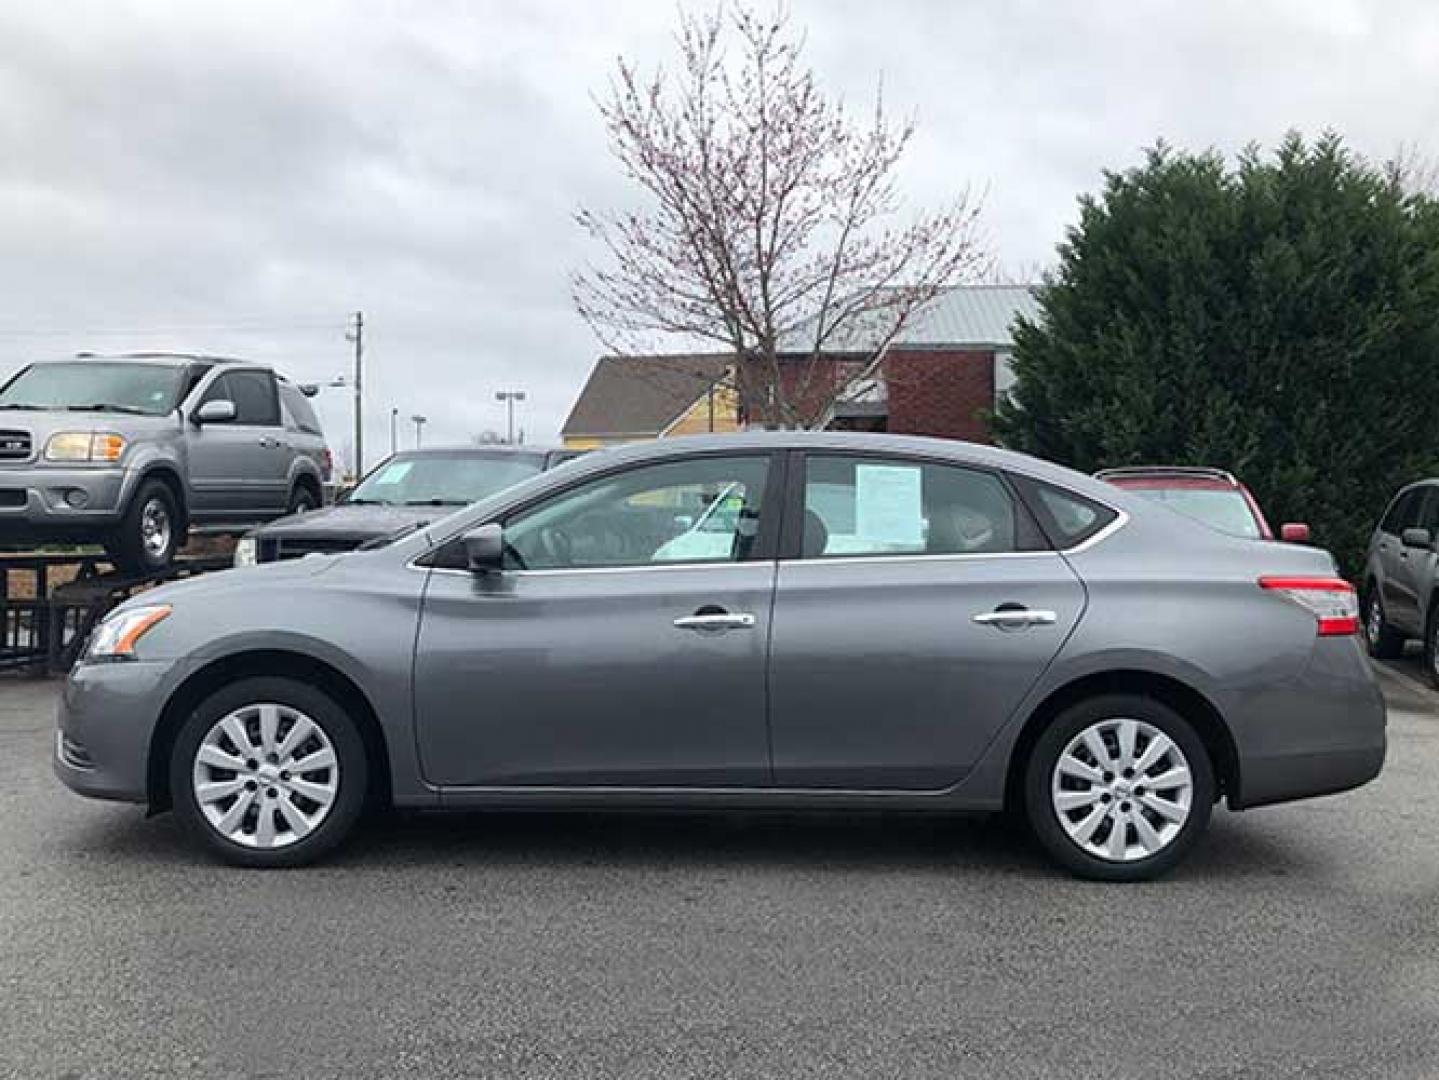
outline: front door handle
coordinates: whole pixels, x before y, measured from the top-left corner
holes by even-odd
[[[973,615],[972,620],[975,624],[996,626],[1002,629],[1012,629],[1040,625],[1054,625],[1058,620],[1057,612],[1044,610],[1035,610],[1024,608],[1001,608],[995,610]]]
[[[687,630],[706,631],[720,631],[734,629],[752,629],[756,624],[756,617],[749,613],[704,613],[674,619],[673,624],[676,628]]]

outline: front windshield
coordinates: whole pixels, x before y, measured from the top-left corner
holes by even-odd
[[[1136,493],[1165,505],[1224,533],[1246,538],[1259,538],[1261,534],[1256,518],[1243,494],[1236,489],[1185,488],[1136,488]]]
[[[74,361],[36,364],[22,371],[0,390],[0,409],[45,409],[118,412],[160,416],[172,411],[178,406],[186,371],[182,365],[130,362]]]
[[[459,451],[400,455],[382,464],[359,484],[347,501],[353,503],[391,505],[467,505],[494,494],[543,471],[543,456],[512,453],[474,453]]]

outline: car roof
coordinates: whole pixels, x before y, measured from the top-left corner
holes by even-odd
[[[947,459],[958,465],[1003,470],[1061,486],[1108,505],[1124,506],[1128,504],[1115,486],[1098,481],[1086,474],[1029,455],[984,444],[927,436],[864,432],[802,431],[747,432],[675,436],[606,448],[576,460],[570,468],[602,470],[627,462],[659,460],[691,453],[710,453],[729,450],[833,450],[839,452],[872,452]]]

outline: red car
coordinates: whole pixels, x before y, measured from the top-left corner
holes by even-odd
[[[1274,540],[1275,536],[1252,493],[1231,473],[1211,468],[1170,466],[1139,466],[1104,470],[1094,474],[1097,478],[1166,505],[1220,531],[1241,537]],[[1286,523],[1281,526],[1279,538],[1284,542],[1307,543],[1310,539],[1310,528],[1304,523]]]

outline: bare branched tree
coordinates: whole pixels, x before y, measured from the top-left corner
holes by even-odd
[[[1386,168],[1391,180],[1407,193],[1420,195],[1439,196],[1439,160],[1426,154],[1417,143],[1401,143],[1394,157],[1387,163]]]
[[[983,273],[988,261],[976,234],[977,203],[966,191],[945,208],[903,220],[895,172],[915,130],[913,121],[890,122],[880,86],[866,122],[854,123],[841,102],[825,97],[813,71],[802,64],[803,39],[782,9],[769,18],[740,6],[699,16],[683,14],[677,40],[681,62],[677,74],[642,77],[633,64],[621,58],[607,97],[598,103],[614,156],[642,193],[641,208],[611,212],[580,209],[576,219],[603,251],[603,259],[573,276],[574,303],[608,349],[621,354],[652,349],[657,339],[712,343],[735,358],[734,381],[748,423],[803,428],[824,421],[838,398],[875,377],[889,347],[918,310],[944,290]]]

